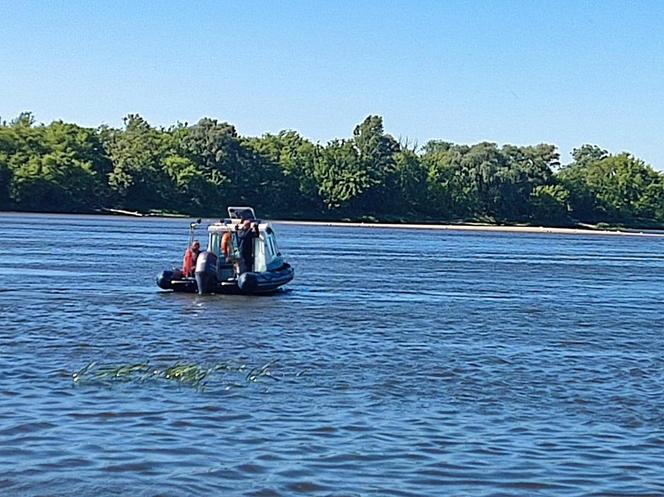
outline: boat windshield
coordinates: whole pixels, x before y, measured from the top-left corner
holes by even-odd
[[[214,253],[218,258],[220,255],[220,244],[222,233],[210,233],[208,247],[208,251]]]

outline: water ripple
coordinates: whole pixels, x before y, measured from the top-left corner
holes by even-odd
[[[318,496],[633,496],[664,495],[664,373],[661,283],[664,275],[661,239],[391,230],[278,225],[281,247],[298,272],[289,290],[270,298],[208,297],[162,293],[153,284],[154,273],[180,260],[188,228],[182,221],[78,216],[0,215],[4,238],[0,270],[0,494],[10,496],[81,495],[189,496],[193,495]]]

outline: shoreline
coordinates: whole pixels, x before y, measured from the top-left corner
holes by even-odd
[[[300,225],[361,228],[390,229],[409,229],[451,231],[468,231],[543,234],[595,235],[626,236],[664,237],[664,232],[641,230],[605,230],[586,228],[569,228],[534,226],[505,226],[489,225],[455,224],[379,223],[345,222],[337,221],[304,221],[272,220],[276,223],[291,225]]]
[[[576,228],[566,227],[490,225],[483,224],[389,223],[375,223],[344,221],[286,220],[274,219],[268,220],[272,222],[285,225],[316,226],[382,229],[403,229],[449,231],[511,233],[539,234],[623,236],[650,237],[664,238],[664,230],[653,230],[628,228],[621,230],[596,229],[591,227],[580,227]],[[194,218],[194,216],[154,215],[147,215],[137,216],[132,213],[117,212],[99,213],[59,213],[20,211],[0,211],[0,215],[20,216],[24,215],[51,216],[100,217],[151,220],[183,221]],[[212,221],[219,218],[202,218],[206,221]]]

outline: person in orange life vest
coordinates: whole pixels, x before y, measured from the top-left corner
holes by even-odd
[[[186,250],[183,258],[182,269],[183,275],[186,277],[192,276],[195,269],[196,260],[200,252],[200,244],[198,241],[194,241],[191,246]]]
[[[232,261],[233,247],[232,238],[231,232],[227,231],[223,233],[220,243],[220,254],[223,255],[224,259],[226,263],[230,263]]]

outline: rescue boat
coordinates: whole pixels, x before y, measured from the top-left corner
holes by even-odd
[[[184,275],[181,268],[174,268],[161,272],[156,278],[157,285],[162,289],[183,292],[205,294],[266,294],[273,293],[294,278],[294,268],[285,261],[278,248],[275,230],[270,222],[256,219],[253,207],[228,207],[229,217],[209,225],[207,229],[208,240],[206,250],[198,253],[193,274]],[[238,235],[240,228],[240,223],[248,219],[257,233],[253,240],[253,260],[249,271],[239,274],[239,256]],[[222,252],[221,241],[224,233],[231,233],[232,252],[227,259]],[[189,247],[193,242],[196,228],[200,225],[200,220],[190,224]]]

